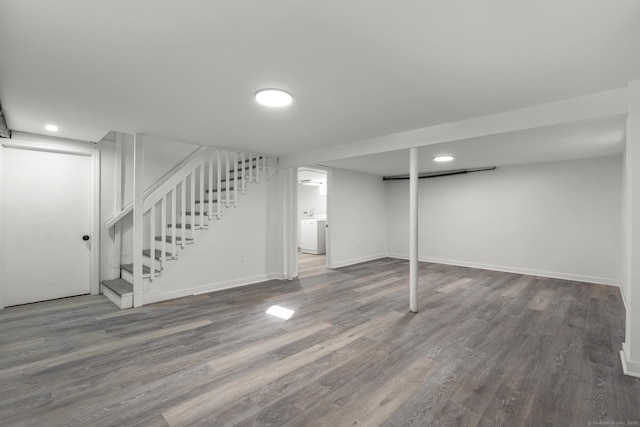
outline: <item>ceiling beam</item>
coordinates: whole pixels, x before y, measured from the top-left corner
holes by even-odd
[[[284,156],[280,163],[282,167],[293,167],[317,164],[335,160],[424,146],[453,141],[549,126],[623,114],[627,113],[626,89],[622,88],[540,105],[449,123],[359,141],[337,146]]]

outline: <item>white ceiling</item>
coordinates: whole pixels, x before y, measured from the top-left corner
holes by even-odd
[[[0,97],[10,129],[41,134],[45,123],[54,122],[60,126],[59,137],[98,141],[110,130],[146,133],[180,141],[241,149],[282,156],[385,135],[622,87],[640,76],[640,0],[586,0],[476,1],[472,0],[378,1],[239,0],[233,1],[171,0],[0,0]],[[263,87],[280,87],[294,94],[294,103],[286,109],[269,110],[254,103],[253,93]],[[482,150],[472,150],[483,142],[514,152],[506,136],[492,140],[463,141],[451,147],[471,149],[469,155],[480,160]],[[523,142],[517,151],[533,160],[535,151]],[[542,133],[527,140],[541,145]],[[501,161],[499,156],[485,160],[493,165]]]

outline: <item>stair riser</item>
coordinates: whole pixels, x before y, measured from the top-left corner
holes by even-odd
[[[134,279],[133,278],[133,274],[129,272],[126,270],[121,269],[121,276],[123,279],[133,283]],[[149,279],[149,274],[143,274],[143,279],[148,281]],[[155,277],[160,277],[161,275],[162,274],[156,273]]]
[[[146,267],[151,267],[151,258],[147,256],[143,255],[143,265],[148,266]],[[155,269],[160,269],[160,262],[162,262],[158,259],[155,259],[154,266]],[[176,260],[178,258],[176,257],[166,257],[166,261]]]
[[[121,309],[133,308],[133,294],[131,293],[125,294],[121,296],[116,294],[106,287],[101,285],[101,293],[105,296],[112,302]]]

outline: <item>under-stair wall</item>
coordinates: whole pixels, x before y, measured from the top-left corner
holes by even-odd
[[[195,231],[196,244],[188,245],[180,251],[180,259],[166,262],[161,277],[155,277],[151,284],[145,279],[144,304],[177,297],[253,283],[280,277],[278,251],[272,248],[278,247],[279,201],[279,188],[277,175],[268,179],[264,171],[259,183],[253,182],[246,185],[246,192],[238,198],[237,208],[232,203],[223,209],[223,218],[206,221],[208,229]],[[101,280],[112,279],[118,270],[117,266],[131,262],[131,241],[130,233],[131,221],[126,218],[122,220],[123,233],[121,263],[114,257],[115,233],[104,228],[105,223],[117,213],[114,201],[116,165],[115,158],[116,143],[105,139],[100,145],[104,160],[102,164],[102,202],[103,242],[101,262]],[[158,147],[156,141],[145,138],[145,185],[167,173],[199,147],[165,141]],[[124,172],[122,185],[124,189],[132,187],[131,174]],[[149,240],[149,215],[145,214],[145,243]],[[129,190],[123,201],[123,207],[132,198]],[[157,218],[156,231],[160,236],[161,228]],[[132,159],[125,157],[125,164],[132,164]],[[275,174],[275,163],[271,167],[271,174]],[[126,157],[130,156],[131,150],[124,151]],[[196,194],[199,190],[199,183],[196,179]],[[161,210],[158,203],[157,216]],[[181,158],[176,157],[181,151]]]

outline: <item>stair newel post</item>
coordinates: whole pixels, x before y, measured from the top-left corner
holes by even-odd
[[[205,160],[200,167],[200,176],[199,174],[200,180],[199,185],[200,215],[200,227],[204,227],[205,223],[205,204],[204,181],[204,173],[206,162]]]
[[[217,219],[220,220],[221,218],[221,196],[220,191],[222,187],[221,186],[222,165],[221,164],[221,154],[220,150],[216,150],[217,164],[217,182],[216,186],[217,192],[217,200],[216,204],[217,210]]]
[[[115,183],[114,181],[115,195],[115,210],[118,214],[122,209],[123,194],[122,187],[122,175],[124,159],[123,158],[123,151],[122,147],[123,143],[123,136],[119,131],[116,135],[114,170]],[[122,247],[122,226],[119,220],[114,226],[114,245],[113,278],[120,278],[120,271]]]
[[[177,238],[176,229],[176,219],[177,215],[176,210],[177,210],[176,191],[176,187],[173,187],[171,191],[171,235],[172,233],[171,240],[171,253],[173,258],[175,258],[177,253],[176,249],[176,236]]]
[[[238,165],[237,152],[233,151],[233,165],[234,169],[233,184],[233,191],[234,197],[233,201],[234,203],[234,207],[237,207],[238,205],[237,201],[238,197],[238,175],[239,173],[237,169],[238,169]]]
[[[160,268],[162,271],[165,267],[166,257],[166,235],[167,223],[166,219],[167,201],[167,197],[168,196],[164,195],[161,202],[161,217],[160,221],[161,231],[161,242],[160,247],[161,251],[160,258]]]
[[[209,196],[208,215],[208,219],[211,220],[213,219],[213,175],[213,171],[214,163],[213,154],[210,152],[208,160],[209,161],[208,172],[208,178],[209,178],[208,182]]]
[[[226,170],[225,191],[224,197],[225,203],[225,207],[229,207],[229,196],[230,174],[230,165],[229,152],[225,150],[225,166]],[[218,192],[218,197],[219,201],[222,196],[222,195],[219,189]]]
[[[140,134],[134,134],[134,163],[133,196],[133,264],[133,303],[134,307],[140,307],[144,304],[142,300],[143,294],[143,237],[144,189],[144,155],[143,136]]]
[[[149,217],[150,221],[149,228],[150,229],[149,236],[150,245],[149,253],[150,263],[149,268],[150,272],[149,277],[149,282],[153,282],[154,277],[155,265],[155,240],[156,232],[155,228],[156,207],[155,203],[151,208]]]
[[[196,171],[194,170],[190,175],[190,204],[191,218],[190,223],[191,233],[191,237],[194,238],[195,222],[196,211],[195,196],[195,175]],[[183,223],[183,229],[187,226]]]
[[[185,249],[185,238],[186,210],[186,178],[181,181],[181,244],[180,242],[181,249]]]
[[[243,151],[241,154],[241,182],[242,194],[245,194],[246,188],[246,182],[245,161],[245,154]]]

